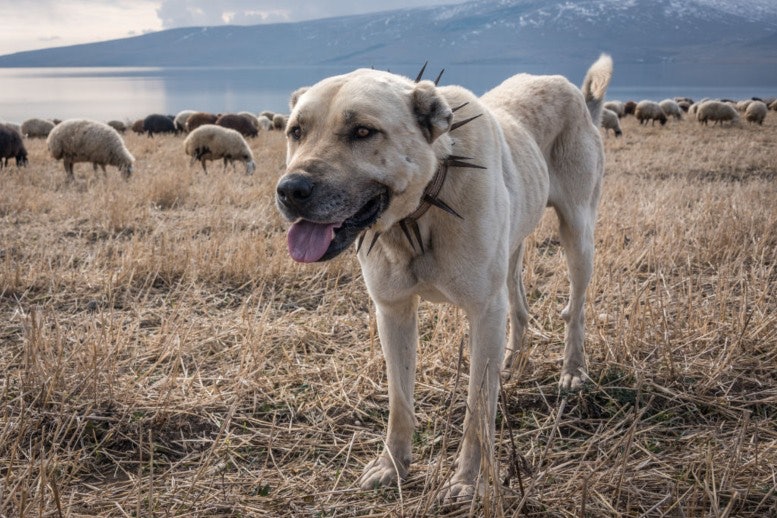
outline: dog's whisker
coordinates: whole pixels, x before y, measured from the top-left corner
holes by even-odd
[[[482,114],[479,114],[474,116],[452,124],[449,130],[449,131],[453,131],[458,128],[482,116]]]
[[[439,82],[445,70],[444,67],[439,73],[434,81],[435,86],[439,86]]]
[[[461,219],[465,219],[463,217],[446,203],[438,198],[432,196],[428,195],[424,195],[424,200],[432,205],[441,209],[448,213],[457,217]]]
[[[415,82],[416,83],[420,82],[422,78],[428,63],[428,60],[427,63],[426,61],[417,75]]]

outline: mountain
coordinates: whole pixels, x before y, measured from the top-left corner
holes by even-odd
[[[426,61],[446,64],[587,63],[602,51],[610,52],[618,63],[672,64],[737,63],[757,66],[777,64],[777,3],[773,0],[596,0],[565,1],[549,0],[507,0],[499,1],[475,1],[446,6],[405,9],[287,24],[177,28],[139,36],[94,43],[22,52],[0,56],[0,67],[155,66],[304,66],[325,64],[381,67]]]

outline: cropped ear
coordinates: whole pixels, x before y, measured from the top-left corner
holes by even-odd
[[[453,113],[451,109],[443,97],[439,94],[435,85],[432,81],[421,81],[415,87],[412,94],[412,101],[413,109],[420,127],[428,142],[431,143],[444,133],[450,129]]]
[[[297,103],[299,99],[310,87],[302,87],[293,92],[290,98],[289,103],[290,110],[292,110]]]

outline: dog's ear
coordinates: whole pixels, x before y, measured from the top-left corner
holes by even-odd
[[[290,98],[289,103],[290,110],[293,110],[294,107],[297,103],[301,95],[302,95],[311,87],[302,87],[293,92]]]
[[[441,135],[449,130],[452,121],[453,113],[447,102],[438,92],[434,83],[430,81],[421,81],[415,87],[412,94],[412,99],[413,109],[419,124],[428,142],[431,143]]]

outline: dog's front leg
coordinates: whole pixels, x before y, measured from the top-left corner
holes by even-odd
[[[412,437],[415,425],[414,408],[414,391],[416,364],[417,332],[417,298],[412,298],[399,303],[387,304],[377,303],[377,319],[379,336],[386,363],[389,399],[389,420],[385,447],[379,457],[366,466],[359,483],[363,489],[370,489],[380,486],[393,485],[406,476],[411,460]]]
[[[469,382],[463,441],[458,459],[458,465],[456,471],[440,492],[440,499],[444,502],[472,499],[476,494],[482,493],[483,485],[481,473],[492,459],[495,430],[495,416],[501,367],[504,356],[505,334],[507,319],[507,294],[503,288],[488,303],[467,312],[470,323],[471,344],[470,361],[470,378]]]

